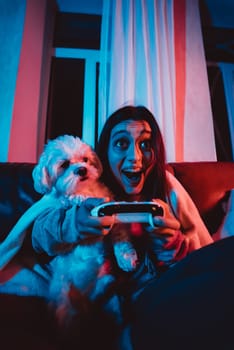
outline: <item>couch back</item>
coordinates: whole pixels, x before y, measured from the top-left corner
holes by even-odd
[[[0,241],[3,240],[19,218],[34,202],[40,198],[40,195],[36,193],[34,189],[32,175],[32,171],[35,164],[27,163],[0,163]]]
[[[169,163],[169,169],[182,184],[192,198],[198,209],[207,227],[211,234],[215,233],[220,225],[225,214],[225,203],[227,202],[231,188],[234,189],[234,162],[207,162],[191,162]]]
[[[201,215],[211,234],[215,232],[220,224],[224,215],[223,204],[227,199],[230,190],[234,188],[234,162],[183,162],[179,163],[169,163],[168,168],[182,184],[191,196],[195,203]],[[0,241],[4,239],[7,234],[25,210],[41,197],[36,193],[33,186],[32,171],[35,164],[29,163],[0,163]]]

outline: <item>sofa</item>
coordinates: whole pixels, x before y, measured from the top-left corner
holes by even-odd
[[[230,191],[234,188],[234,162],[182,162],[167,164],[167,168],[181,183],[193,199],[211,235],[215,235],[225,218]],[[44,350],[53,350],[58,349],[56,338],[53,315],[49,312],[46,303],[42,298],[36,297],[28,297],[2,293],[0,296],[0,320],[1,338],[0,342],[2,349],[14,349],[21,346],[25,349]],[[34,191],[32,176],[33,163],[0,163],[0,222],[1,224],[0,241],[3,241],[12,227],[27,208],[31,206],[41,196]],[[21,251],[0,273],[0,285],[13,273],[17,273],[17,269],[24,265],[28,266],[34,258],[30,244],[30,234]]]

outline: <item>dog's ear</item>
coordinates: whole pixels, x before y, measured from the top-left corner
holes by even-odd
[[[99,158],[95,152],[93,150],[92,152],[92,159],[91,161],[93,166],[97,169],[98,173],[98,177],[100,177],[103,171],[102,163],[101,162]]]
[[[46,165],[45,156],[46,155],[42,154],[37,165],[35,166],[33,170],[32,175],[34,182],[34,187],[37,192],[43,194],[50,192],[50,191],[52,187],[52,182]]]

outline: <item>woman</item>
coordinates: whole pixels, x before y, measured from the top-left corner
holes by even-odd
[[[160,280],[165,270],[173,270],[175,264],[192,252],[213,242],[211,237],[200,217],[196,207],[187,193],[179,183],[170,173],[166,171],[164,146],[161,133],[155,119],[149,110],[142,106],[125,106],[114,113],[109,117],[102,131],[98,145],[97,152],[102,162],[104,169],[102,179],[105,184],[109,187],[117,201],[156,201],[164,208],[164,215],[160,217],[153,217],[153,225],[141,226],[134,223],[127,225],[114,225],[113,230],[127,229],[131,235],[140,255],[139,265],[134,273],[122,273],[116,270],[116,275],[119,282],[117,290],[126,311],[125,315],[129,315],[128,308],[131,304],[128,300],[137,300],[137,296],[149,281]],[[39,252],[45,252],[52,257],[61,252],[61,247],[67,248],[67,243],[78,243],[88,236],[93,235],[101,235],[107,228],[113,226],[113,217],[93,217],[90,213],[95,206],[101,203],[104,199],[89,198],[78,207],[73,207],[66,210],[60,210],[52,209],[45,212],[35,221],[32,234],[33,247]]]
[[[142,201],[156,199],[164,207],[165,217],[154,217],[154,226],[162,228],[153,230],[160,236],[161,233],[164,242],[165,236],[162,226],[166,229],[169,236],[170,244],[175,240],[175,248],[178,248],[180,239],[184,242],[183,250],[185,255],[191,251],[212,242],[212,240],[197,211],[189,196],[175,178],[165,170],[165,151],[162,136],[159,127],[150,111],[141,106],[136,107],[130,106],[126,106],[113,113],[107,121],[104,127],[98,143],[97,152],[102,162],[104,168],[103,179],[104,183],[110,187],[114,194],[116,200],[125,200],[130,201],[135,200]]]
[[[146,229],[152,239],[151,246],[156,254],[157,265],[168,266],[184,257],[192,251],[213,242],[192,201],[184,189],[172,175],[165,169],[165,152],[161,132],[151,112],[144,107],[127,106],[118,110],[109,117],[100,136],[97,152],[102,162],[104,170],[102,180],[112,191],[116,200],[123,201],[144,201],[157,200],[164,209],[164,217],[154,217],[154,228],[150,227]],[[95,219],[89,216],[89,212],[94,204],[90,199],[80,208],[77,218],[78,230],[81,235],[88,233],[101,234],[102,220],[110,220],[110,218],[100,219]]]

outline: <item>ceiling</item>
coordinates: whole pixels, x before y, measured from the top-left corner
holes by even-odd
[[[198,0],[200,7],[201,21],[206,58],[210,62],[229,62],[234,63],[234,0]],[[82,14],[91,15],[101,15],[104,1],[113,1],[111,0],[88,0],[84,1],[76,0],[56,0],[60,14],[60,15],[77,14],[84,15]],[[189,1],[196,1],[194,0],[186,0]],[[163,0],[168,1],[170,0]]]
[[[201,5],[204,10],[205,14],[205,21],[210,25],[217,27],[230,28],[234,28],[234,0],[200,0]],[[102,14],[102,9],[103,1],[107,0],[88,0],[84,1],[76,0],[56,0],[60,12],[71,12],[91,14]],[[187,0],[190,1],[195,1],[193,0]]]
[[[96,14],[101,15],[102,13],[103,0],[88,0],[84,1],[76,0],[56,0],[59,10],[59,11],[64,12],[87,13],[85,14]]]
[[[201,9],[203,10],[204,15],[203,20],[205,23],[202,24],[209,25],[215,27],[230,28],[234,28],[234,1],[232,0],[200,0]],[[192,1],[194,0],[189,0]]]

